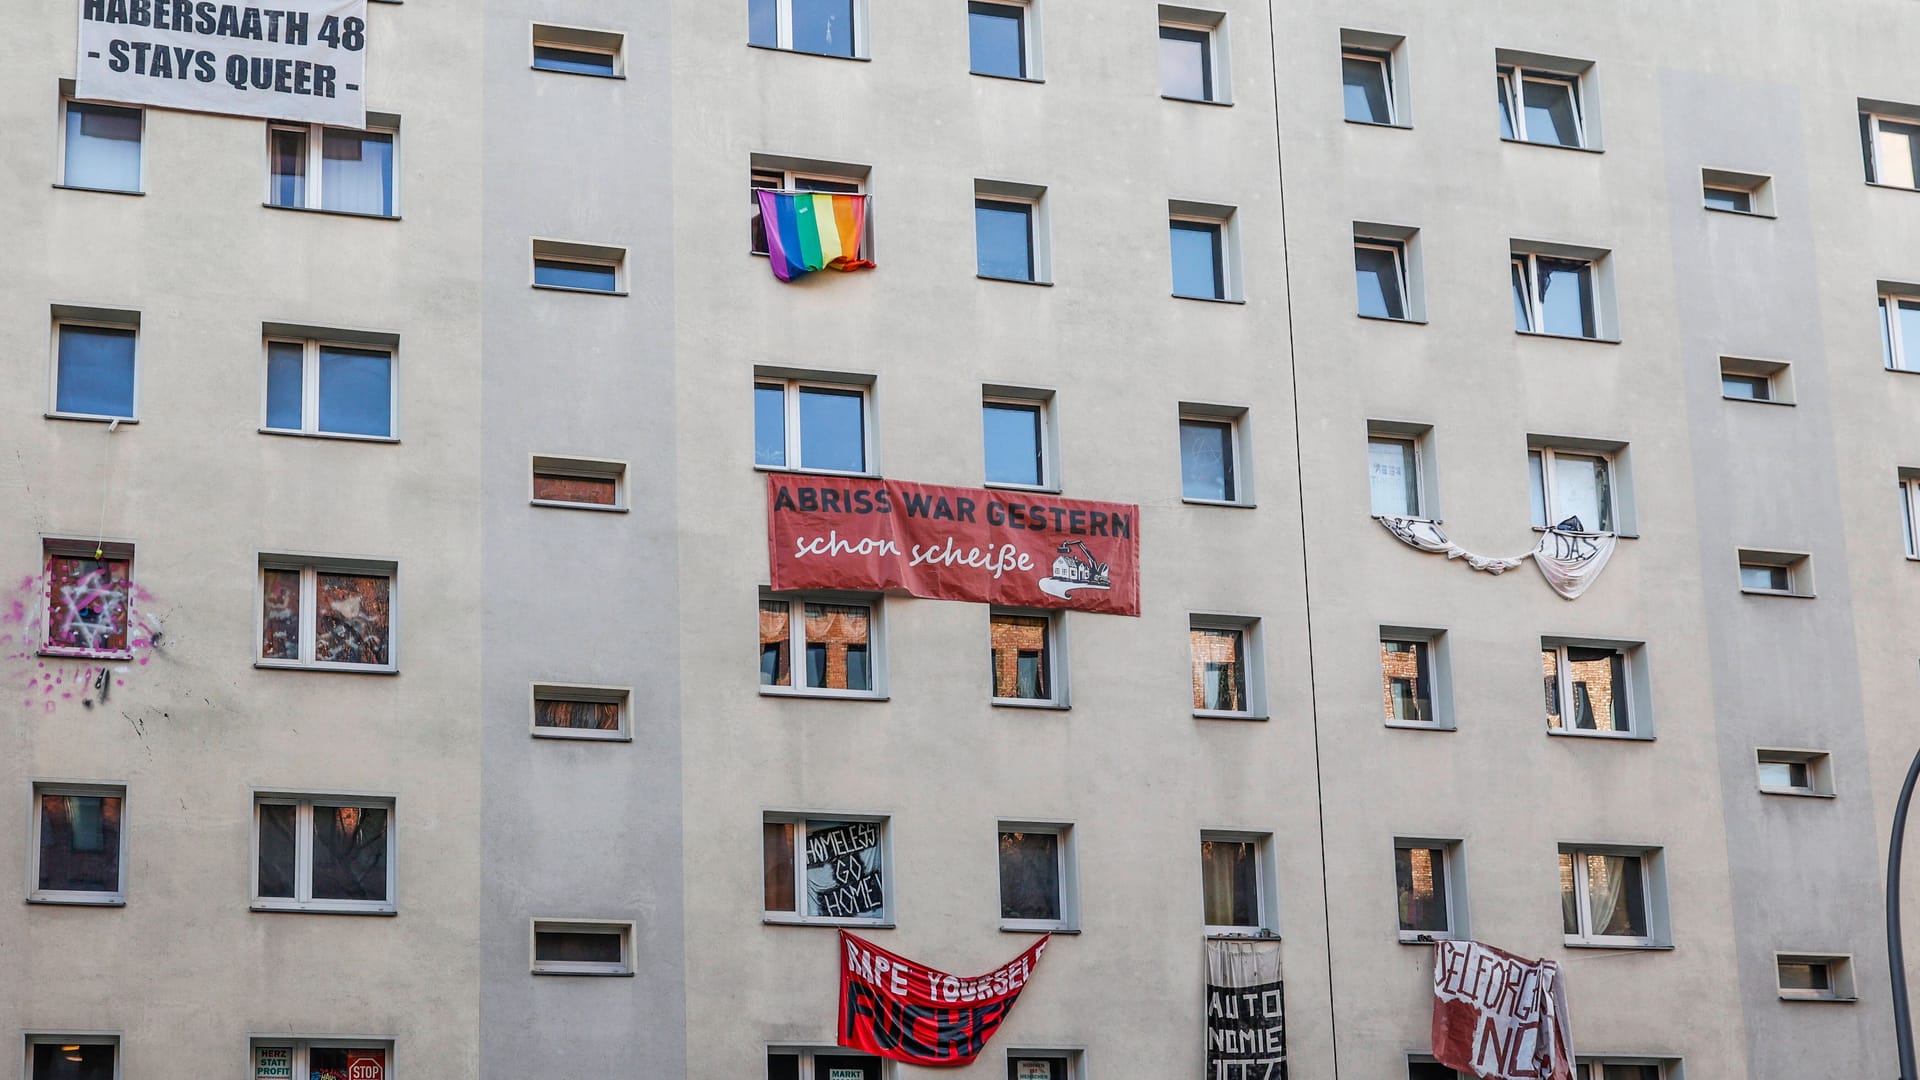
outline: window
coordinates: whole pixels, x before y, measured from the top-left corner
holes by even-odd
[[[142,191],[142,144],[144,113],[141,109],[69,100],[63,100],[62,150],[60,186],[93,190],[137,193]]]
[[[1007,1080],[1078,1080],[1081,1075],[1078,1068],[1081,1053],[1074,1051],[1008,1049],[1007,1054]]]
[[[29,1033],[26,1037],[28,1080],[121,1080],[118,1057],[119,1039],[118,1035],[41,1034]]]
[[[1651,737],[1636,720],[1636,714],[1644,708],[1643,689],[1635,678],[1641,649],[1600,643],[1548,640],[1542,642],[1541,664],[1546,697],[1547,727],[1551,733]]]
[[[1036,931],[1072,930],[1077,926],[1078,913],[1070,825],[1054,823],[1003,822],[999,824],[998,839],[1000,922],[1001,930]]]
[[[1243,410],[1184,405],[1179,424],[1183,501],[1250,505],[1241,443]]]
[[[114,905],[124,903],[126,862],[122,839],[124,786],[38,783],[33,786],[35,809],[30,853],[32,860],[29,901],[42,903]]]
[[[1195,716],[1219,716],[1235,718],[1264,718],[1264,688],[1259,667],[1257,620],[1232,617],[1195,615],[1190,618],[1191,683],[1193,708]]]
[[[387,1076],[393,1043],[387,1040],[258,1037],[252,1040],[252,1058],[256,1078],[311,1078],[315,1080],[354,1080]]]
[[[1807,554],[1739,548],[1738,553],[1740,587],[1743,593],[1760,593],[1807,597],[1814,596],[1811,560]]]
[[[259,666],[393,672],[397,668],[393,644],[394,564],[363,561],[308,563],[278,556],[261,559],[262,591]]]
[[[1368,445],[1370,500],[1371,513],[1375,516],[1387,515],[1413,517],[1422,517],[1418,441],[1413,438],[1381,434],[1369,436]]]
[[[626,976],[634,974],[632,938],[633,923],[603,920],[563,920],[533,919],[531,925],[531,971],[535,974],[566,975],[605,975]]]
[[[1889,370],[1920,371],[1920,287],[1895,286],[1883,281],[1878,299],[1884,363]],[[1913,293],[1900,291],[1912,287]]]
[[[1273,936],[1277,934],[1271,883],[1266,856],[1269,837],[1258,834],[1203,832],[1201,842],[1203,908],[1206,933],[1210,936]]]
[[[830,819],[768,814],[763,825],[765,916],[769,922],[822,922],[838,924],[883,924],[891,921],[890,899],[891,877],[885,819]]]
[[[1033,9],[1028,2],[987,2],[972,0],[967,4],[970,50],[970,70],[974,74],[1014,79],[1039,78],[1028,63],[1033,50],[1030,27]]]
[[[1538,250],[1516,241],[1511,254],[1510,276],[1516,332],[1611,341],[1615,339],[1611,279],[1606,251],[1553,245],[1551,250]]]
[[[1395,860],[1399,937],[1405,943],[1428,943],[1438,940],[1463,936],[1463,927],[1457,924],[1456,909],[1464,909],[1459,897],[1458,842],[1397,838],[1395,842]]]
[[[1582,1058],[1577,1061],[1575,1069],[1575,1080],[1662,1080],[1670,1075],[1662,1062],[1655,1060],[1624,1061],[1616,1059],[1590,1059]]]
[[[1756,758],[1759,788],[1763,793],[1783,795],[1832,796],[1834,792],[1829,754],[1823,751],[1761,748],[1756,751]]]
[[[1500,134],[1503,139],[1570,148],[1599,149],[1596,115],[1590,81],[1585,75],[1593,66],[1587,62],[1504,50],[1496,50]]]
[[[1859,117],[1866,181],[1870,184],[1911,189],[1920,188],[1920,133],[1920,108],[1861,99]]]
[[[1706,209],[1760,217],[1774,217],[1774,210],[1771,178],[1765,175],[1710,168],[1702,168],[1703,205]]]
[[[1451,710],[1445,668],[1444,631],[1382,626],[1380,633],[1381,689],[1384,721],[1389,725],[1434,728],[1451,727]]]
[[[1467,1080],[1465,1074],[1461,1074],[1429,1058],[1410,1058],[1407,1065],[1407,1080]]]
[[[1063,616],[1052,612],[994,608],[990,616],[990,653],[992,665],[992,696],[995,704],[1042,705],[1064,705],[1066,698],[1058,675],[1063,667],[1060,661],[1057,629]]]
[[[1899,489],[1906,557],[1912,559],[1920,558],[1920,469],[1901,469],[1899,476]]]
[[[269,206],[392,218],[398,215],[396,175],[397,118],[387,117],[385,123],[372,123],[378,114],[369,113],[370,128],[359,130],[313,125],[269,124]]]
[[[1610,532],[1620,531],[1616,523],[1614,461],[1611,455],[1579,452],[1542,446],[1530,450],[1528,456],[1532,525],[1537,529],[1568,527],[1571,531]]]
[[[54,312],[54,356],[50,415],[63,418],[133,421],[136,417],[138,313],[55,307]]]
[[[809,472],[872,475],[869,387],[821,378],[776,378],[761,374],[754,383],[755,467]]]
[[[363,796],[310,796],[259,794],[255,800],[255,865],[254,910],[389,913],[394,912],[393,800]]]
[[[769,249],[757,195],[758,190],[827,193],[858,194],[866,192],[867,167],[754,154],[750,174],[750,190],[751,252],[756,255],[768,255]],[[871,258],[871,228],[862,237],[863,257]]]
[[[1791,405],[1794,399],[1790,365],[1782,362],[1727,356],[1720,356],[1722,398],[1732,400]]]
[[[878,602],[801,599],[766,594],[760,600],[760,684],[763,692],[843,697],[882,697],[876,652]],[[797,683],[791,658],[803,657],[803,670]]]
[[[623,37],[621,33],[535,23],[532,28],[532,66],[537,70],[606,77],[620,77],[624,75]]]
[[[883,1070],[883,1064],[880,1058],[841,1049],[788,1049],[774,1048],[767,1052],[767,1080],[880,1080],[891,1073]]]
[[[533,704],[532,735],[536,737],[610,740],[619,741],[630,740],[630,690],[624,687],[536,684],[533,688]]]
[[[1162,96],[1171,99],[1229,104],[1224,13],[1160,4],[1159,49]]]
[[[1230,207],[1173,200],[1169,204],[1169,226],[1173,296],[1191,299],[1239,301],[1241,297],[1234,239],[1234,210]]]
[[[1653,899],[1660,884],[1652,868],[1657,852],[1571,847],[1562,847],[1558,856],[1565,944],[1625,947],[1660,945],[1655,936]]]
[[[1355,237],[1354,256],[1359,314],[1364,317],[1400,320],[1407,319],[1407,282],[1404,246],[1394,241],[1365,240]]]
[[[1038,490],[1057,490],[1051,467],[1052,434],[1049,423],[1051,393],[988,387],[988,396],[983,399],[983,441],[985,449],[985,481],[988,486],[1002,486]]]
[[[865,58],[862,26],[866,16],[866,0],[748,0],[749,18],[749,43],[756,46],[845,58]]]
[[[983,278],[1045,284],[1051,279],[1044,186],[997,181],[975,180],[975,228],[978,276]]]
[[[532,505],[564,508],[626,511],[626,464],[619,461],[538,455],[532,457]]]
[[[133,656],[134,638],[139,632],[132,608],[137,592],[132,579],[133,546],[127,544],[74,540],[46,540],[42,552],[45,587],[44,636],[38,647],[41,655],[125,659]]]
[[[1856,1000],[1849,957],[1842,955],[1828,955],[1781,953],[1776,955],[1779,996],[1782,1000],[1845,1002]]]
[[[1394,125],[1393,92],[1393,66],[1391,53],[1345,46],[1342,53],[1343,94],[1346,119],[1351,122],[1384,125]]]
[[[625,296],[625,248],[536,239],[532,243],[533,265],[532,283],[534,288],[598,293]]]
[[[281,434],[313,434],[390,440],[395,434],[394,339],[384,335],[350,335],[356,338],[382,339],[382,344],[361,341],[352,343],[322,338],[286,339],[270,333],[267,339],[263,430]]]

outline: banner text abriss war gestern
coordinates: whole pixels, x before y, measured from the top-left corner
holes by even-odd
[[[1139,507],[1132,505],[1069,499],[1010,491],[935,486],[888,480],[775,475],[768,478],[768,524],[771,587],[778,591],[821,589],[906,592],[924,598],[1126,615],[1139,615]]]
[[[359,127],[365,126],[364,86],[368,33],[365,0],[274,0],[266,5],[198,0],[76,0],[80,12],[76,95],[81,98],[174,109]]]
[[[996,970],[976,977],[954,976],[905,959],[842,929],[838,938],[841,950],[838,1045],[904,1062],[934,1066],[957,1066],[972,1063],[1012,1009],[1050,941],[1051,934]]]

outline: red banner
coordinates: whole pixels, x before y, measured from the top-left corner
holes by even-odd
[[[1022,607],[1053,608],[1138,616],[1139,507],[984,489],[944,487],[875,479],[772,475],[768,479],[768,529],[772,588],[778,591],[820,589],[906,592],[919,597]]]
[[[1018,957],[988,974],[970,978],[944,973],[905,959],[844,930],[839,934],[842,953],[838,1045],[905,1062],[934,1066],[960,1066],[972,1062],[1011,1010],[1051,938],[1047,935]]]
[[[1484,1080],[1573,1080],[1574,1061],[1563,979],[1559,963],[1548,960],[1533,961],[1477,942],[1444,940],[1435,943],[1432,1054],[1443,1065]]]

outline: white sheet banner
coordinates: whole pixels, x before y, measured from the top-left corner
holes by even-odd
[[[79,0],[77,97],[174,109],[365,127],[363,92],[367,43],[366,0],[275,0],[273,6],[193,0]]]

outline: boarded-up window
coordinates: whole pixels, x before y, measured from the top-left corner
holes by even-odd
[[[611,475],[595,476],[572,475],[553,472],[535,472],[533,479],[535,500],[605,506],[617,506],[617,478]]]
[[[89,656],[128,656],[130,560],[123,558],[94,558],[48,552],[46,556],[46,613],[44,647],[47,652]]]

